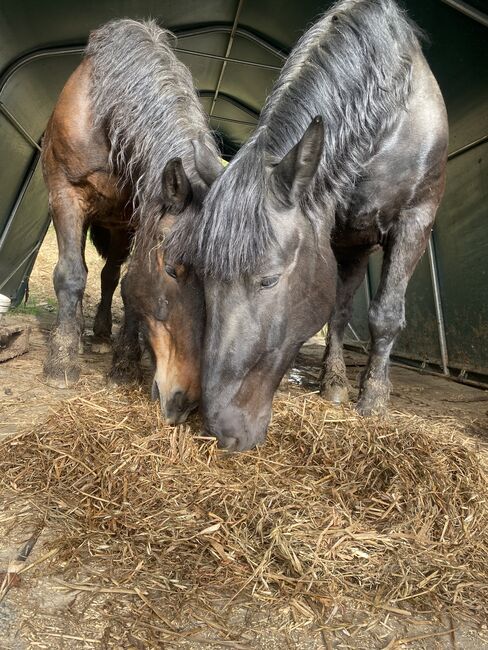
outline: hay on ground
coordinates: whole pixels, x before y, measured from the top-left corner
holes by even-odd
[[[49,545],[59,551],[50,561],[62,566],[64,582],[93,592],[126,594],[145,607],[148,617],[139,612],[133,627],[142,639],[177,638],[183,618],[196,611],[231,611],[234,605],[241,607],[263,602],[290,607],[297,620],[333,625],[344,612],[363,612],[367,620],[375,620],[386,612],[445,611],[481,619],[488,617],[487,478],[475,450],[464,443],[454,419],[428,419],[397,413],[386,419],[362,419],[348,409],[332,407],[314,394],[278,395],[266,446],[246,454],[230,455],[217,449],[215,442],[198,436],[199,426],[171,428],[162,424],[157,410],[141,392],[101,391],[69,400],[42,425],[0,444],[1,497],[32,502],[49,533]]]

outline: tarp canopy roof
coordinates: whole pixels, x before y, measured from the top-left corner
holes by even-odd
[[[332,3],[322,0],[178,0],[42,0],[1,0],[0,13],[0,292],[19,300],[48,223],[46,194],[39,166],[39,144],[48,119],[62,86],[81,58],[90,30],[116,17],[153,18],[176,33],[179,56],[190,67],[204,107],[211,116],[211,126],[221,134],[225,155],[230,156],[251,134],[264,101],[291,47],[306,27]],[[447,312],[451,307],[458,338],[466,310],[466,297],[474,316],[488,329],[487,284],[488,234],[486,210],[486,162],[486,144],[488,129],[487,15],[482,12],[485,0],[434,0],[405,0],[402,4],[430,37],[425,51],[446,99],[450,122],[451,186],[457,190],[447,194],[437,247],[442,259],[437,262]],[[419,350],[410,342],[413,356],[440,357],[435,337]],[[433,305],[428,272],[417,288],[417,296]],[[471,369],[488,370],[488,350],[482,364],[476,349],[477,362],[465,361]],[[378,263],[370,268],[370,290],[374,290]],[[465,286],[461,291],[456,285],[462,272]],[[469,184],[469,196],[462,192]],[[366,307],[358,302],[359,312]]]

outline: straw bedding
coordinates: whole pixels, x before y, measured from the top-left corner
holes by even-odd
[[[41,426],[3,442],[0,448],[1,497],[32,504],[49,535],[46,543],[58,552],[50,561],[62,569],[63,581],[84,585],[85,590],[126,592],[127,606],[143,604],[147,616],[137,613],[138,638],[153,639],[156,621],[163,638],[176,638],[183,617],[199,610],[224,612],[265,602],[291,607],[297,620],[333,624],[346,612],[362,612],[372,622],[388,612],[445,611],[481,619],[488,617],[487,537],[488,523],[488,481],[474,446],[466,443],[454,419],[429,419],[397,413],[386,419],[361,419],[348,409],[331,407],[313,393],[278,394],[266,446],[252,452],[233,456],[217,449],[214,441],[197,436],[201,424],[195,420],[191,427],[167,428],[159,418],[158,409],[139,391],[103,391],[69,400]]]

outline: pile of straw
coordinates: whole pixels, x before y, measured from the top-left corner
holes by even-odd
[[[350,410],[332,407],[313,394],[281,394],[275,399],[273,419],[265,446],[249,453],[231,455],[217,449],[214,441],[199,436],[200,426],[171,428],[162,424],[155,406],[140,392],[104,391],[71,399],[42,425],[0,444],[1,496],[34,504],[49,533],[49,544],[59,552],[51,561],[62,567],[65,583],[83,583],[83,589],[132,594],[140,606],[143,600],[149,616],[137,615],[138,637],[149,640],[157,627],[177,636],[182,615],[195,611],[228,611],[265,602],[290,607],[297,620],[332,624],[346,612],[363,612],[371,621],[387,612],[446,611],[479,619],[488,617],[488,481],[475,448],[465,443],[455,421],[426,419],[397,413],[386,419],[361,419]]]

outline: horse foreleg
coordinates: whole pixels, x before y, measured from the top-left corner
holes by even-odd
[[[121,291],[124,304],[124,319],[115,341],[111,368],[108,374],[108,380],[118,384],[140,381],[142,375],[140,367],[140,361],[142,353],[139,341],[139,330],[140,324],[138,315],[132,309],[127,289],[127,284],[124,277],[121,286]]]
[[[418,262],[425,250],[434,220],[437,205],[425,204],[402,211],[398,220],[390,230],[386,241],[380,281],[378,289],[369,309],[369,325],[371,337],[371,347],[368,362],[361,381],[357,410],[361,415],[379,414],[385,411],[388,403],[390,387],[388,372],[389,357],[397,335],[405,325],[405,295],[408,283]]]
[[[92,344],[92,352],[103,353],[109,351],[111,346],[112,320],[112,304],[113,296],[120,278],[120,272],[121,266],[128,256],[129,248],[129,239],[128,234],[124,231],[111,231],[110,236],[110,244],[107,259],[101,273],[101,299],[98,306],[93,326],[94,336],[94,340]]]
[[[326,341],[326,347],[320,379],[320,393],[327,400],[338,404],[348,401],[348,382],[346,374],[346,368],[343,355],[343,340],[345,329],[351,317],[354,294],[361,283],[366,271],[369,254],[369,250],[365,250],[352,257],[338,260],[337,297],[332,316],[328,326]]]
[[[58,302],[57,320],[51,334],[44,366],[44,374],[49,384],[58,387],[65,387],[78,380],[80,372],[78,357],[84,324],[82,309],[82,301],[86,282],[87,270],[84,260],[84,248],[86,233],[83,214],[74,191],[71,189],[58,193],[52,207],[52,215],[57,237],[59,256],[53,275],[53,282]]]

